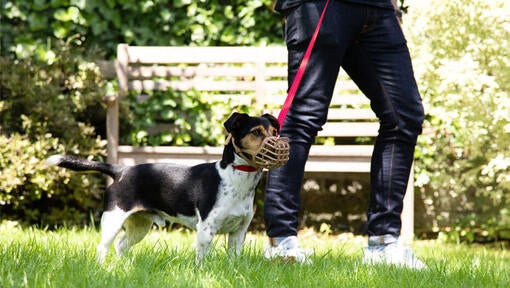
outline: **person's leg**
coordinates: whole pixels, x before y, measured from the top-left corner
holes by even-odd
[[[310,145],[306,143],[294,142],[290,146],[290,151],[289,160],[287,164],[279,168],[270,170],[267,177],[264,207],[264,214],[267,233],[270,238],[279,237],[296,236],[298,227],[298,214],[300,210],[300,194],[304,172],[304,166],[308,156],[308,152]]]
[[[329,6],[316,43],[301,83],[282,128],[280,134],[290,138],[290,149],[289,162],[280,168],[269,171],[264,204],[264,212],[267,234],[273,240],[272,245],[277,245],[288,237],[297,235],[298,225],[298,214],[300,210],[300,197],[305,165],[311,144],[315,141],[315,137],[327,118],[327,113],[340,66],[340,60],[345,52],[349,37],[354,29],[340,33],[341,27],[351,27],[351,23],[346,23],[352,16],[344,6],[352,6],[338,1],[332,1]],[[288,51],[288,80],[290,86],[296,74],[303,56],[324,6],[324,1],[306,2],[289,12],[286,18],[286,40]]]
[[[403,199],[405,194],[413,160],[414,150],[424,117],[423,107],[414,76],[408,49],[398,21],[391,10],[380,9],[367,9],[367,24],[355,44],[347,51],[343,67],[366,96],[370,98],[372,108],[380,120],[380,129],[374,148],[371,167],[371,184],[370,201],[367,215],[368,225],[369,245],[377,244],[384,245],[396,243],[400,234],[401,226],[401,214],[403,207]],[[413,260],[417,267],[422,265]]]
[[[366,96],[370,98],[372,108],[378,117],[381,125],[376,141],[372,158],[371,175],[371,195],[368,216],[368,236],[391,234],[399,237],[401,225],[400,216],[402,210],[404,197],[413,160],[414,149],[417,137],[421,132],[421,126],[424,118],[423,107],[414,76],[408,49],[397,19],[391,11],[382,9],[369,9],[373,14],[374,23],[366,28],[359,38],[356,44],[349,49],[342,66]]]

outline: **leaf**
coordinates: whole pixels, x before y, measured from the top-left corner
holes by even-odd
[[[162,111],[160,114],[162,119],[164,120],[168,120],[173,119],[175,115],[174,111],[170,110],[165,110],[167,111]]]
[[[57,9],[54,14],[54,18],[60,21],[67,22],[78,22],[78,21],[80,14],[80,10],[76,7],[72,6],[65,9]]]
[[[52,25],[53,33],[56,38],[63,39],[68,35],[70,31],[69,27],[67,27],[62,23],[63,24],[55,22]]]

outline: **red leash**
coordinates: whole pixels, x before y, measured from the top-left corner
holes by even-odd
[[[278,116],[278,122],[280,123],[280,127],[283,127],[283,124],[286,117],[290,108],[292,102],[299,86],[304,73],[312,51],[326,11],[326,9],[329,3],[329,0],[327,0],[324,7],[320,18],[318,22],[314,33],[311,39],[296,75],[290,88],[287,97],[281,110]]]

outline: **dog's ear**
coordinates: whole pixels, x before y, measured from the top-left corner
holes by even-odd
[[[245,120],[250,117],[247,114],[235,112],[224,122],[224,126],[228,133],[230,133],[238,129],[243,122]],[[234,161],[234,156],[235,150],[232,142],[235,141],[232,137],[226,144],[222,155],[222,159],[220,163],[221,168],[225,168],[226,166]],[[226,137],[231,137],[230,135]]]
[[[280,131],[280,126],[279,121],[272,115],[267,113],[261,116],[269,120],[272,126],[276,128],[279,133]]]
[[[248,118],[249,118],[248,114],[235,112],[225,121],[224,126],[228,133],[229,133],[236,129],[242,123]]]
[[[226,141],[225,145],[223,150],[222,159],[220,162],[220,168],[225,169],[228,164],[233,163],[235,157],[234,156],[235,150],[232,142],[235,140],[230,136],[232,135],[228,135]]]
[[[234,159],[234,148],[232,144],[233,143],[227,143],[229,144],[225,145],[222,156],[222,160],[220,161],[220,165],[224,170],[228,164],[233,163]]]

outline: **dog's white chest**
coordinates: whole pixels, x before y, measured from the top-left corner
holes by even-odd
[[[251,172],[249,173],[228,168],[224,170],[220,170],[220,174],[222,179],[218,193],[216,204],[209,215],[207,221],[216,225],[217,233],[228,233],[236,231],[242,226],[251,221],[254,213],[253,208],[253,204],[256,186],[261,176],[261,172]]]
[[[253,202],[247,199],[243,199],[240,201],[233,201],[228,203],[228,205],[219,206],[214,208],[211,215],[219,220],[215,223],[217,223],[218,227],[216,227],[217,231],[222,234],[237,231],[239,228],[241,226],[247,222],[251,221],[253,214]]]

